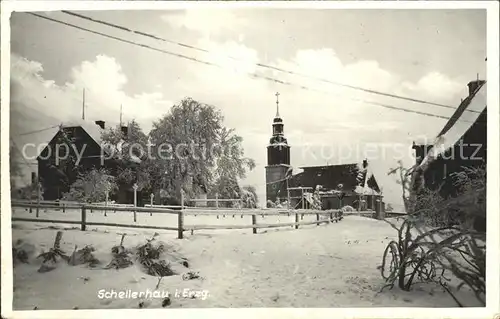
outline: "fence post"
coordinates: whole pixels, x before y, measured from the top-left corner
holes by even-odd
[[[320,220],[319,215],[319,213],[316,213],[317,226],[319,226],[320,225],[319,220]]]
[[[256,215],[255,213],[251,215],[252,217],[252,225],[256,225],[257,223],[256,221],[257,217],[256,219]],[[254,227],[253,230],[253,234],[257,234],[257,228]]]
[[[152,192],[150,195],[150,205],[152,209],[153,207],[154,199],[154,195]],[[152,216],[152,210],[150,213],[150,216]]]
[[[330,222],[333,223],[333,218],[334,220],[333,216],[333,212],[330,212]]]
[[[298,229],[299,227],[299,225],[297,224],[299,221],[299,217],[298,213],[295,213],[295,220],[296,226],[295,224],[295,229]]]
[[[178,213],[178,239],[183,239],[183,234],[184,228],[183,230],[184,224],[184,220],[183,210],[179,210]]]
[[[64,202],[62,204],[62,210],[64,214],[65,212],[65,208],[66,210],[65,206],[66,206]]]
[[[81,211],[81,230],[84,231],[86,230],[86,209],[85,205],[83,205]]]
[[[184,209],[184,193],[181,189],[181,210]]]
[[[107,190],[105,193],[105,206],[104,215],[106,218],[107,214],[107,208],[108,206],[109,194]]]
[[[37,175],[37,181],[36,179],[37,185],[37,200],[36,215],[37,219],[39,217],[40,201],[40,181]]]
[[[133,185],[134,195],[134,212],[133,210],[134,216],[134,222],[137,222],[136,216],[137,217],[136,213],[137,213],[135,208],[137,207],[137,192],[138,186],[136,183]]]
[[[216,193],[215,196],[215,207],[218,208],[219,207],[218,198],[218,193]]]

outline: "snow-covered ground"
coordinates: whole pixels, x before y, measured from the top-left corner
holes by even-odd
[[[215,231],[198,231],[182,240],[178,240],[174,231],[158,231],[160,240],[174,245],[189,261],[191,270],[199,272],[204,278],[184,281],[180,275],[165,277],[158,288],[161,293],[170,292],[172,302],[171,307],[456,307],[455,301],[438,287],[428,286],[416,287],[412,292],[404,292],[396,288],[378,293],[383,284],[378,268],[383,251],[388,242],[396,236],[395,230],[382,221],[356,216],[347,216],[341,222],[318,226],[305,226],[297,230],[288,227],[251,234],[251,230]],[[142,299],[103,299],[99,298],[99,290],[144,292],[154,290],[158,279],[145,274],[136,266],[118,270],[92,269],[82,266],[59,265],[55,270],[45,273],[37,273],[40,263],[33,262],[29,264],[18,264],[14,269],[14,310],[53,309],[138,308]],[[121,233],[127,233],[124,245],[130,247],[143,243],[154,234],[155,230],[113,228],[90,226],[87,231],[71,228],[78,225],[57,225],[23,222],[13,222],[13,242],[19,239],[32,243],[38,250],[52,248],[57,229],[65,230],[60,248],[70,254],[76,244],[80,248],[86,245],[93,245],[96,249],[96,257],[106,264],[111,260],[111,247],[120,243]],[[205,216],[189,217],[185,224],[235,224],[243,219],[239,215],[226,212],[226,217]],[[169,226],[176,226],[175,216],[140,214],[138,222]],[[162,299],[146,298],[144,306],[148,308],[160,308]],[[474,303],[474,298],[466,291],[458,293],[461,299]],[[119,217],[111,217],[116,213],[109,213],[106,222],[118,222]],[[19,208],[12,216],[24,216],[30,214]],[[198,298],[188,298],[189,291],[198,294]],[[292,217],[284,216],[282,222],[292,221]],[[252,222],[249,216],[244,216],[245,224]],[[133,223],[132,214],[126,217],[129,223]],[[49,215],[63,215],[59,212],[48,212]],[[103,213],[94,212],[94,219]],[[263,221],[271,223],[269,215]]]

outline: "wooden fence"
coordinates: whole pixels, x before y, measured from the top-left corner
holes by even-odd
[[[51,223],[72,224],[80,225],[81,230],[85,231],[88,226],[105,226],[129,228],[155,229],[177,231],[179,239],[182,239],[184,231],[191,231],[191,235],[196,230],[239,229],[247,229],[252,228],[253,234],[257,234],[257,229],[284,227],[293,227],[297,229],[302,225],[320,225],[320,224],[337,222],[342,219],[342,214],[341,210],[320,211],[300,210],[271,210],[249,209],[234,209],[232,215],[251,216],[251,224],[245,225],[184,225],[184,219],[185,215],[209,215],[213,216],[221,214],[232,214],[226,210],[218,211],[199,209],[184,209],[180,206],[169,206],[172,208],[160,207],[126,207],[123,205],[97,205],[82,203],[40,202],[41,203],[34,203],[18,201],[12,201],[10,206],[15,207],[33,209],[37,211],[36,218],[12,217],[11,221]],[[176,227],[146,225],[111,223],[103,222],[93,222],[87,221],[87,213],[90,211],[102,211],[106,214],[107,211],[123,212],[133,212],[134,218],[134,222],[137,222],[137,213],[162,214],[170,214],[177,215],[177,223]],[[39,218],[38,212],[40,208],[49,209],[80,210],[80,220],[67,220],[45,219]],[[295,222],[269,224],[261,223],[257,223],[257,216],[295,216]],[[315,215],[317,220],[311,221],[300,221],[306,215]]]

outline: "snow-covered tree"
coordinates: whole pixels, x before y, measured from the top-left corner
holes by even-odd
[[[100,202],[106,200],[106,193],[110,194],[117,190],[116,178],[108,174],[108,173],[105,169],[93,169],[83,174],[81,174],[77,180],[71,185],[69,192],[63,194],[63,200],[85,202]]]
[[[322,208],[322,204],[321,197],[319,193],[319,187],[316,187],[312,196],[312,203],[311,208],[317,210],[321,210]]]
[[[11,189],[15,189],[17,185],[16,184],[16,178],[22,175],[22,170],[18,162],[18,154],[19,156],[17,149],[11,145],[10,150],[10,158],[9,156],[10,164],[10,177]]]
[[[258,203],[258,200],[255,187],[251,186],[246,186],[242,188],[241,196],[242,204],[244,208],[256,208]]]
[[[220,198],[240,198],[241,192],[237,181],[244,177],[248,169],[254,169],[254,161],[244,157],[243,149],[241,145],[243,139],[235,134],[233,130],[224,127],[222,114],[213,106],[201,103],[190,98],[186,98],[170,109],[169,113],[154,123],[149,136],[152,144],[152,152],[157,158],[151,166],[150,172],[156,189],[164,189],[173,197],[180,198],[180,190],[184,190],[187,197],[194,197],[198,194],[203,193],[218,194]]]
[[[398,166],[392,169],[388,172],[388,175],[395,175],[397,174],[399,178],[396,182],[401,185],[402,189],[402,197],[406,213],[409,209],[409,201],[410,193],[409,195],[411,179],[409,172],[409,170],[404,167],[403,168],[403,164],[401,160],[398,161]]]
[[[136,182],[138,186],[138,190],[147,189],[151,189],[151,177],[150,172],[152,161],[148,156],[148,138],[138,123],[134,119],[128,123],[126,136],[122,131],[120,125],[109,128],[101,134],[102,146],[111,155],[113,160],[117,162],[116,182],[120,185],[130,187]]]
[[[267,208],[275,208],[276,206],[276,205],[273,201],[269,200],[267,200],[266,205]]]

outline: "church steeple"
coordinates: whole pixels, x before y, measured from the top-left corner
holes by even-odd
[[[276,115],[273,121],[273,134],[270,140],[268,148],[268,165],[277,165],[281,164],[290,165],[290,153],[289,146],[287,140],[284,136],[284,125],[279,113],[279,100],[278,98],[280,94],[278,91],[275,95],[276,97]]]
[[[287,198],[287,179],[291,169],[290,162],[290,147],[284,135],[284,125],[279,110],[279,92],[275,93],[276,99],[276,115],[273,120],[272,126],[273,130],[267,149],[266,183],[266,199],[275,202],[279,197],[282,200]]]

